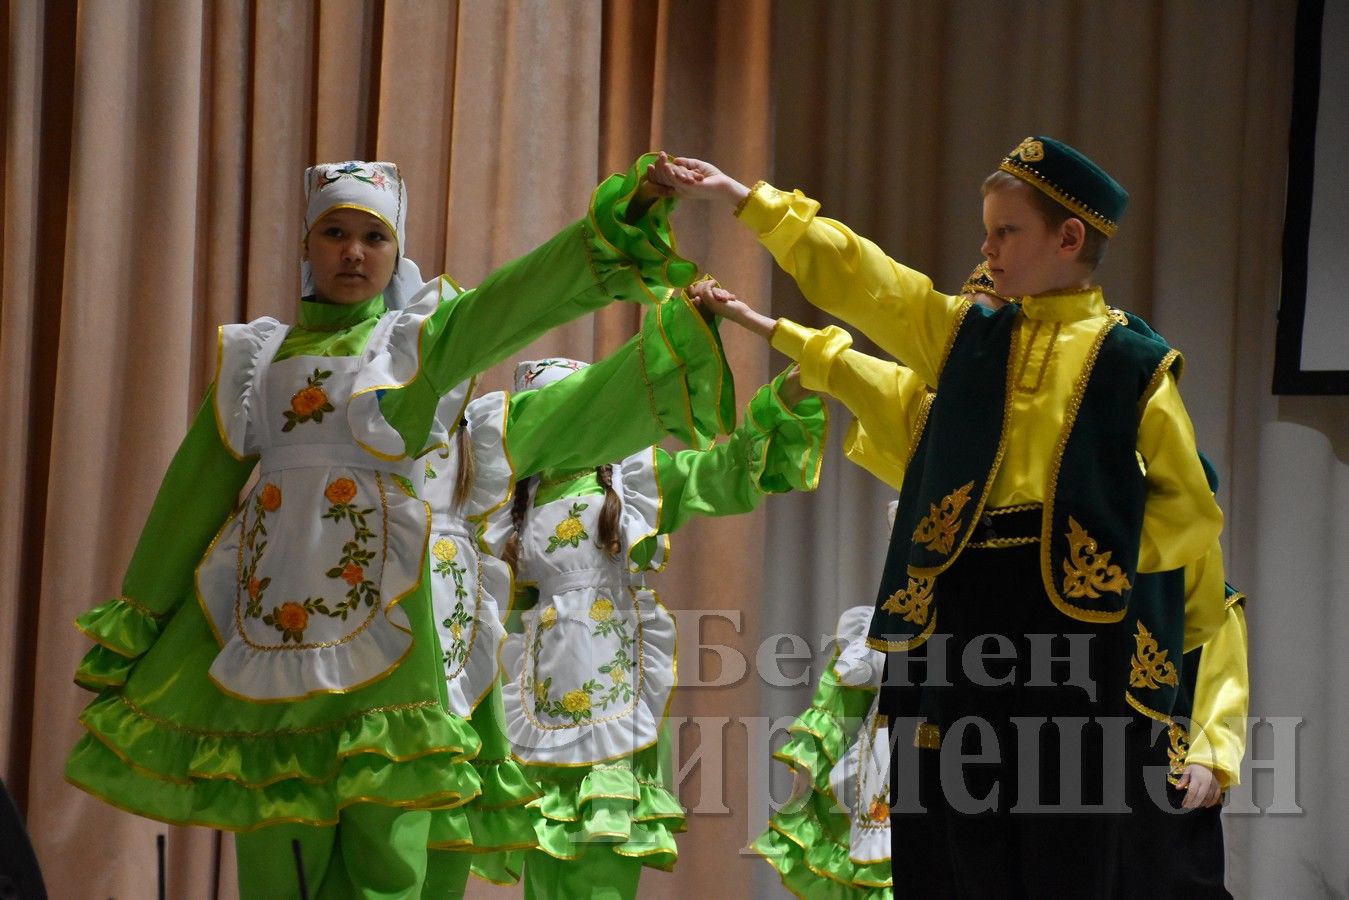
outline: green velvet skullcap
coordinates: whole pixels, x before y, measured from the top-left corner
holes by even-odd
[[[1091,160],[1069,145],[1045,136],[1026,137],[1003,161],[999,168],[1030,184],[1107,236],[1114,236],[1128,202],[1128,194],[1121,185]]]

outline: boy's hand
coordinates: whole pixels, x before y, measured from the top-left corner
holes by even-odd
[[[1221,799],[1222,793],[1221,782],[1211,770],[1200,764],[1194,763],[1186,766],[1182,775],[1178,781],[1176,787],[1187,792],[1182,805],[1184,809],[1195,809],[1214,806]]]
[[[721,198],[733,206],[750,193],[744,185],[723,173],[710,163],[692,158],[674,157],[660,150],[656,162],[648,166],[646,180],[671,190],[673,194],[683,199],[711,200]]]

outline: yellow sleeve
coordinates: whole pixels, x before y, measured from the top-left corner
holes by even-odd
[[[810,303],[856,327],[892,356],[914,370],[925,383],[935,386],[951,336],[968,302],[936,291],[927,276],[896,263],[872,242],[852,232],[842,223],[816,215],[820,204],[797,191],[789,193],[761,183],[754,188],[736,215],[753,231],[783,269],[793,277]]]
[[[906,468],[907,458],[897,457],[878,445],[869,434],[860,420],[854,418],[844,438],[843,449],[845,457],[897,491],[901,489]]]
[[[1228,614],[1225,608],[1226,596],[1225,574],[1221,546],[1216,540],[1207,554],[1184,567],[1185,589],[1185,629],[1183,651],[1187,653],[1211,640],[1225,624]]]
[[[1167,371],[1159,381],[1157,388],[1146,400],[1138,429],[1137,448],[1146,470],[1147,496],[1140,544],[1138,572],[1155,572],[1181,568],[1205,556],[1216,543],[1222,530],[1223,516],[1210,489],[1198,456],[1193,427],[1172,374]]]
[[[786,319],[779,319],[773,333],[771,345],[800,364],[802,385],[808,389],[827,394],[840,400],[856,418],[844,444],[847,457],[894,487],[898,486],[911,453],[914,427],[925,404],[926,386],[917,374],[904,366],[851,349],[852,336],[837,325],[821,329],[808,328]]]
[[[1225,788],[1238,784],[1240,767],[1245,751],[1246,721],[1249,699],[1249,678],[1247,656],[1247,628],[1242,604],[1237,602],[1227,608],[1224,622],[1216,634],[1203,648],[1198,671],[1192,717],[1190,746],[1186,762],[1201,764],[1214,772]]]

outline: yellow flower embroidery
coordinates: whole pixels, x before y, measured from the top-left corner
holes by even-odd
[[[548,700],[548,689],[546,683],[542,681],[536,681],[534,685],[534,694],[537,704],[546,704]]]
[[[549,538],[549,544],[545,552],[551,553],[563,546],[579,547],[580,541],[589,537],[579,517],[580,513],[588,508],[588,504],[578,503],[573,503],[569,511],[569,515],[560,522],[555,529],[554,535]]]
[[[455,621],[450,627],[452,637],[457,641],[461,639],[462,633],[462,625]]]
[[[612,680],[615,685],[621,684],[626,678],[628,673],[625,669],[616,666],[610,670],[609,674]]]
[[[580,690],[574,690],[565,694],[562,699],[562,705],[564,709],[571,713],[581,713],[589,711],[591,704],[591,700],[590,696],[586,691]]]
[[[450,540],[446,538],[440,538],[434,544],[432,550],[433,556],[439,561],[445,563],[454,561],[457,557],[457,546]]]
[[[1131,660],[1130,686],[1140,688],[1159,690],[1161,685],[1178,686],[1178,677],[1175,665],[1167,659],[1169,651],[1160,649],[1157,641],[1140,620],[1137,624],[1136,645],[1136,652]]]
[[[925,545],[930,550],[943,554],[950,553],[961,527],[960,514],[969,501],[974,482],[970,481],[943,499],[940,504],[930,504],[930,513],[920,521],[913,535],[913,542]]]
[[[547,629],[551,628],[556,624],[558,616],[556,608],[550,606],[540,615],[540,629]]]
[[[1103,591],[1121,594],[1132,586],[1120,567],[1110,563],[1112,551],[1099,552],[1097,543],[1074,518],[1070,516],[1068,537],[1069,547],[1069,558],[1063,561],[1065,576],[1063,583],[1063,593],[1068,598],[1098,598]]]
[[[614,606],[612,601],[606,597],[599,597],[592,604],[589,614],[591,619],[597,622],[603,622],[612,618],[614,611]]]
[[[932,600],[932,595],[935,579],[910,577],[906,588],[896,592],[882,603],[881,610],[900,615],[907,621],[921,626],[926,624],[928,617],[928,610]]]

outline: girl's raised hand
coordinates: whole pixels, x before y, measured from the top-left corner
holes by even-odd
[[[770,337],[775,321],[759,313],[711,278],[707,277],[689,286],[686,291],[695,304],[701,309],[724,318],[766,338]]]
[[[674,157],[660,150],[656,161],[648,167],[646,174],[648,180],[671,190],[677,196],[684,199],[713,200],[720,198],[734,206],[749,193],[744,185],[727,175],[711,164],[701,160],[684,157]]]

